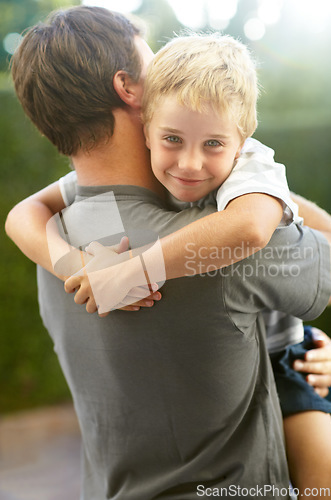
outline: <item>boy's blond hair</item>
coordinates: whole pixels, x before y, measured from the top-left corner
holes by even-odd
[[[246,46],[228,35],[210,34],[208,35],[190,35],[173,39],[158,52],[149,68],[145,83],[143,102],[143,120],[147,128],[162,97],[175,93],[179,104],[184,105],[195,111],[202,111],[205,104],[211,104],[217,111],[229,114],[235,121],[243,140],[252,135],[257,127],[257,117],[256,106],[258,95],[258,85],[255,64]]]

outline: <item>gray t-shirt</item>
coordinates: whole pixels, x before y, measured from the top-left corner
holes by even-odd
[[[325,307],[331,291],[330,279],[329,246],[324,238],[312,230],[294,225],[276,232],[267,248],[248,259],[210,275],[188,277],[168,281],[162,289],[163,299],[152,308],[133,313],[115,311],[105,318],[87,314],[84,307],[75,305],[73,296],[63,293],[63,283],[42,269],[38,269],[39,300],[42,318],[54,342],[56,351],[72,394],[82,433],[84,459],[83,500],[148,500],[157,499],[192,500],[208,488],[219,489],[223,496],[240,497],[240,488],[253,488],[247,498],[257,497],[256,488],[262,488],[264,498],[285,499],[289,483],[282,433],[282,420],[265,342],[264,328],[261,312],[265,307],[282,311],[306,319],[317,317]],[[112,190],[115,195],[122,223],[133,246],[139,246],[178,229],[192,221],[215,211],[212,204],[201,210],[197,207],[177,213],[164,211],[163,203],[151,191],[133,186],[112,186],[108,187],[78,187],[78,200]],[[95,204],[92,197],[82,210],[81,225],[86,218],[84,210],[92,211]],[[120,239],[121,233],[111,238],[103,238],[102,243],[110,244]],[[103,210],[105,221],[109,216],[105,203]]]

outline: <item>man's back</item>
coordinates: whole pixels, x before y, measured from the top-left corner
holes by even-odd
[[[225,285],[228,280],[218,272],[216,277],[200,276],[171,280],[163,287],[163,300],[153,308],[135,313],[115,311],[105,318],[89,315],[75,304],[72,296],[65,295],[61,281],[39,268],[39,295],[43,320],[52,337],[64,372],[69,384],[82,430],[84,450],[84,500],[103,500],[110,498],[128,500],[147,500],[155,498],[192,499],[205,488],[235,488],[229,495],[240,488],[253,488],[274,485],[279,489],[288,487],[289,482],[282,438],[282,423],[258,313],[247,314],[243,309],[242,318],[247,318],[239,331],[227,309]],[[162,215],[160,202],[154,194],[141,188],[116,186],[114,190],[123,223],[132,241],[137,236],[152,239],[158,229],[161,235],[189,222],[187,213]],[[264,498],[277,498],[277,492],[264,492]],[[198,216],[212,212],[214,208],[209,207]]]

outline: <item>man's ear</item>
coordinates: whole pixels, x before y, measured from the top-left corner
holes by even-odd
[[[143,89],[141,83],[137,82],[133,82],[129,75],[125,71],[121,70],[114,75],[113,81],[113,85],[116,92],[122,101],[129,106],[134,109],[139,110],[141,109],[141,104]]]
[[[143,128],[143,129],[145,137],[145,142],[148,149],[150,149],[150,143],[148,127],[145,124]]]

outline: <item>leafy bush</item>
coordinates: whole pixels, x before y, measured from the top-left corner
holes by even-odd
[[[0,291],[1,340],[0,363],[0,407],[2,412],[7,412],[22,408],[51,403],[69,397],[69,393],[52,347],[52,343],[40,320],[37,301],[35,265],[27,259],[3,233],[1,238]],[[12,91],[0,92],[0,105],[2,111],[0,117],[1,157],[0,183],[2,190],[0,205],[1,222],[3,227],[6,215],[12,206],[25,197],[57,179],[68,171],[68,161],[60,157],[55,149],[46,139],[42,138],[24,115]]]

